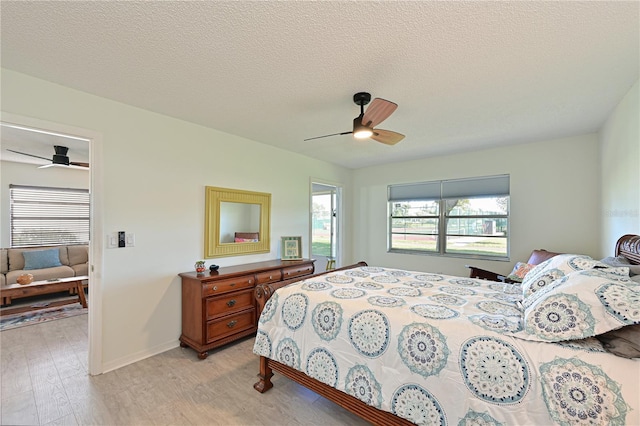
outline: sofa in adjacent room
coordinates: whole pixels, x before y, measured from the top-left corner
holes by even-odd
[[[0,248],[0,291],[5,287],[16,283],[19,276],[25,274],[33,274],[33,281],[40,281],[88,275],[88,245],[62,245],[64,246],[46,247],[12,248]]]

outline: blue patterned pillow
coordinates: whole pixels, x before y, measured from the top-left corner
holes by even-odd
[[[25,262],[24,270],[30,270],[41,269],[60,266],[62,265],[59,256],[59,249],[55,248],[54,249],[40,250],[25,250],[23,254]]]
[[[620,268],[605,268],[570,272],[535,292],[529,299],[524,314],[524,332],[519,336],[529,340],[548,341],[552,342],[588,338],[631,324],[640,324],[640,286],[629,279]]]
[[[551,258],[540,264],[535,267],[526,274],[522,282],[523,298],[523,302],[527,307],[527,299],[535,293],[556,280],[563,277],[570,272],[585,270],[589,270],[597,266],[605,267],[607,266],[585,255],[569,254],[562,254]]]

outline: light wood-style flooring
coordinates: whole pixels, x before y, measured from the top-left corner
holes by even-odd
[[[207,360],[199,360],[194,350],[177,348],[108,373],[92,377],[87,374],[87,315],[64,319],[0,332],[1,385],[0,416],[2,425],[334,425],[363,425],[367,423],[338,406],[276,373],[273,382],[275,387],[264,394],[257,393],[252,387],[258,371],[258,358],[252,354],[253,337],[211,352]]]

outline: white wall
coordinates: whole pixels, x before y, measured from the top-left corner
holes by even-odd
[[[102,290],[102,370],[110,370],[176,346],[181,329],[181,301],[179,273],[193,269],[194,261],[202,258],[204,245],[204,189],[206,185],[272,193],[271,252],[267,254],[215,259],[209,262],[224,266],[278,258],[280,235],[303,235],[303,255],[309,255],[309,182],[311,177],[337,182],[350,190],[351,172],[347,169],[210,129],[53,84],[8,70],[2,70],[2,112],[92,130],[101,135],[102,156],[92,160],[92,169],[101,171],[96,181],[102,183],[93,195],[106,233],[122,230],[136,234],[135,248],[104,249],[101,274]]]
[[[54,167],[40,169],[34,164],[17,163],[2,161],[0,164],[0,247],[9,247],[10,241],[10,201],[9,184],[55,187],[60,188],[66,188],[89,189],[90,179],[89,172],[85,170],[71,169],[65,169]]]
[[[544,248],[553,251],[582,253],[593,256],[600,256],[600,219],[599,199],[600,183],[598,139],[595,134],[424,159],[359,169],[354,172],[353,190],[356,195],[352,219],[355,225],[353,257],[375,265],[469,276],[464,264],[470,264],[501,273],[509,273],[516,261],[526,261],[533,249]],[[511,235],[510,262],[482,261],[449,257],[387,253],[387,185],[392,184],[495,175],[510,174],[510,229]]]
[[[624,234],[640,234],[640,91],[640,83],[638,80],[612,113],[602,128],[599,134],[601,150],[602,186],[602,203],[601,208],[603,212],[602,231],[602,251],[612,256],[616,240]]]

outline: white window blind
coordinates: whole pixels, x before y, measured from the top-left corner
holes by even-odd
[[[74,244],[87,244],[89,240],[90,218],[90,202],[89,191],[85,189],[55,188],[15,185],[11,184],[10,189],[10,227],[11,247],[43,246]]]

